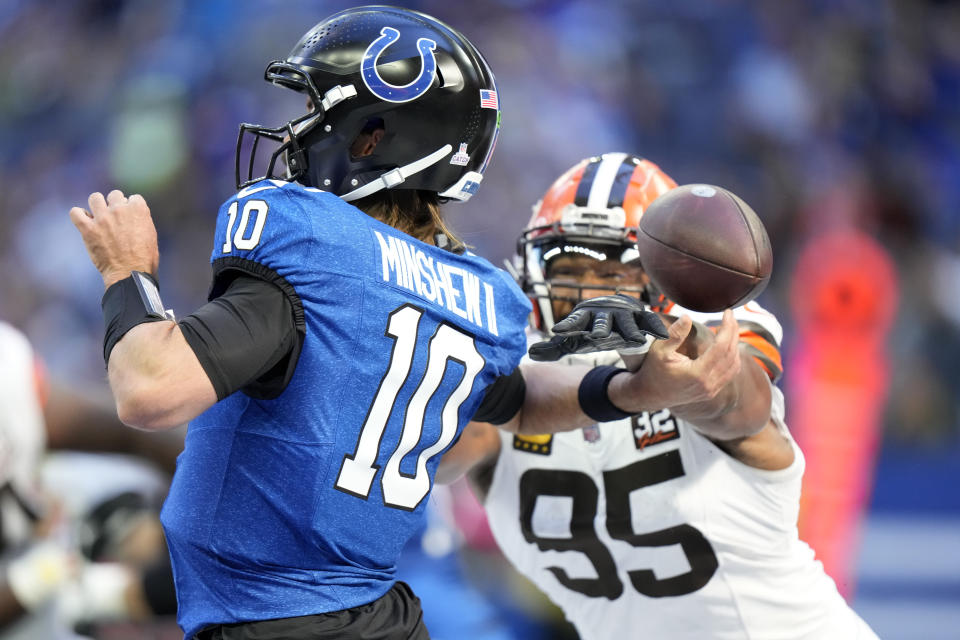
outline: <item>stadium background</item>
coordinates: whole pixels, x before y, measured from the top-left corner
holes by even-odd
[[[530,206],[558,173],[583,157],[614,150],[638,153],[655,161],[678,181],[722,184],[754,205],[774,243],[775,275],[761,302],[779,315],[786,328],[785,386],[791,385],[791,354],[801,361],[817,335],[841,324],[851,337],[876,332],[875,348],[864,358],[841,351],[839,361],[869,374],[861,402],[876,405],[877,417],[838,437],[868,462],[848,481],[868,507],[863,529],[854,528],[851,576],[845,587],[855,606],[883,638],[960,638],[960,309],[960,3],[929,0],[808,0],[804,2],[524,0],[405,2],[461,29],[484,52],[497,76],[504,125],[496,154],[475,201],[447,208],[450,219],[479,253],[498,262],[512,255],[515,236],[527,220]],[[233,191],[233,160],[238,122],[278,123],[302,109],[300,99],[261,81],[266,61],[281,57],[314,22],[353,3],[308,1],[1,0],[0,5],[0,269],[0,316],[28,333],[54,376],[83,387],[102,385],[100,281],[65,213],[94,190],[121,189],[146,195],[160,232],[164,302],[183,313],[205,300],[212,220],[221,201]],[[851,273],[845,297],[823,302],[799,258],[814,243],[836,230],[856,230],[871,259],[840,261]],[[843,242],[812,260],[821,266],[854,250]],[[884,313],[878,299],[895,312],[889,334],[872,319]],[[874,473],[871,435],[879,436]],[[812,407],[828,415],[830,402]]]

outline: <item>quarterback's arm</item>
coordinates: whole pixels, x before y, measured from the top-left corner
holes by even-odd
[[[120,419],[129,425],[152,430],[172,428],[195,417],[219,400],[267,374],[294,352],[298,334],[291,303],[277,286],[252,276],[242,275],[231,279],[222,294],[176,324],[168,321],[140,324],[131,329],[116,345],[110,355],[108,372]]]
[[[503,430],[519,434],[546,434],[572,430],[597,423],[585,414],[580,406],[578,392],[581,381],[592,368],[586,365],[570,365],[555,363],[525,363],[520,366],[526,385],[526,391],[521,407],[510,420],[496,425]]]
[[[539,434],[570,430],[595,423],[580,410],[577,393],[581,379],[591,368],[587,366],[572,366],[553,364],[524,363],[508,376],[503,376],[488,388],[483,401],[472,421],[468,423],[457,442],[441,458],[436,477],[438,482],[444,484],[453,482],[478,465],[496,456],[500,450],[499,428],[515,433]]]
[[[529,434],[543,434],[576,429],[597,422],[584,414],[579,404],[578,391],[581,380],[592,368],[585,365],[567,365],[555,363],[531,363],[525,362],[510,374],[499,377],[486,391],[483,401],[471,420],[471,425],[478,423],[489,423],[512,433]]]
[[[272,397],[280,392],[292,373],[301,343],[302,318],[294,312],[294,304],[278,284],[245,273],[219,272],[214,286],[218,296],[179,323],[160,318],[158,292],[148,292],[143,301],[146,285],[131,272],[156,274],[159,260],[156,230],[147,204],[139,194],[128,197],[116,189],[105,196],[94,192],[88,199],[89,210],[74,206],[68,214],[82,237],[93,264],[101,274],[107,292],[104,297],[107,331],[104,355],[108,362],[108,374],[120,419],[129,425],[151,430],[168,429],[189,420],[232,392],[254,383],[250,392],[258,397]]]
[[[115,400],[119,419],[127,425],[148,430],[166,430],[187,422],[214,404],[217,398],[213,385],[177,324],[171,321],[140,324],[132,328],[113,348],[108,363],[108,377]]]
[[[216,400],[211,382],[207,378],[176,324],[171,321],[155,321],[132,325],[127,317],[121,325],[116,316],[108,319],[108,331],[132,326],[113,347],[108,360],[108,375],[114,394],[120,419],[129,424],[152,429],[170,428],[196,415]],[[92,262],[102,276],[108,295],[112,287],[121,287],[133,271],[156,274],[159,262],[157,235],[148,206],[140,195],[132,195],[128,198],[120,190],[113,190],[105,197],[97,191],[88,198],[88,209],[73,206],[68,214],[80,233]],[[118,305],[111,312],[123,311],[133,304],[121,288],[111,300]]]
[[[592,369],[588,366],[572,366],[553,363],[523,363],[513,375],[502,378],[489,389],[480,410],[466,427],[455,445],[442,456],[437,473],[437,482],[448,483],[455,481],[478,465],[495,457],[500,452],[500,439],[497,428],[520,434],[544,434],[581,428],[596,422],[581,411],[577,394],[582,377]]]

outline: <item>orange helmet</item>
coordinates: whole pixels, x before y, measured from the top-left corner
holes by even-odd
[[[553,325],[551,282],[545,277],[547,265],[552,258],[564,253],[580,253],[600,260],[615,259],[627,263],[638,259],[636,241],[640,216],[655,198],[676,186],[676,182],[650,161],[623,153],[609,153],[581,161],[560,176],[533,207],[533,216],[518,240],[519,283],[534,304],[535,321],[538,328],[544,330]],[[645,294],[643,287],[619,287],[617,291]]]

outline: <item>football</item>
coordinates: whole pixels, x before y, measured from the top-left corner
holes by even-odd
[[[641,264],[655,286],[670,300],[693,311],[712,312],[744,305],[762,292],[770,279],[773,259],[769,237],[757,214],[738,196],[718,186],[703,184],[691,184],[677,187],[655,199],[640,217],[637,243]]]

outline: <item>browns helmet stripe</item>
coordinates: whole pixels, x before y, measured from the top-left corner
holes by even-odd
[[[592,184],[589,197],[586,206],[590,209],[607,209],[607,204],[613,184],[620,166],[627,156],[623,153],[609,153],[603,155]]]
[[[592,159],[589,164],[585,167],[575,194],[574,200],[574,204],[579,207],[586,207],[594,184],[594,180],[601,163],[602,158],[598,157]]]
[[[612,186],[607,204],[607,207],[622,207],[631,181],[632,176],[637,167],[637,163],[633,157],[626,157],[618,169]]]

